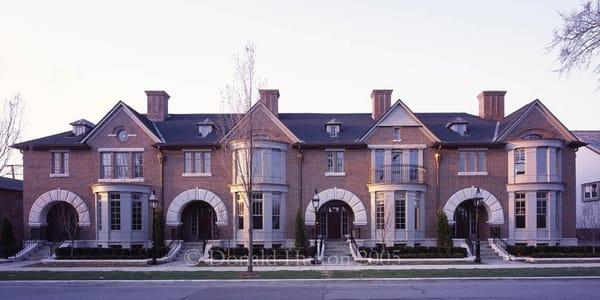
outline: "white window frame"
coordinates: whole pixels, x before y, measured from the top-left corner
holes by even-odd
[[[211,169],[211,164],[212,156],[210,150],[189,150],[183,149],[183,170],[182,177],[208,177],[212,176]],[[188,156],[191,156],[191,159],[189,167],[188,166]],[[197,163],[199,163],[199,169],[197,164]]]
[[[458,149],[458,176],[464,176],[488,175],[487,168],[487,149]],[[473,169],[470,168],[472,162]]]
[[[526,175],[527,164],[526,159],[526,153],[525,148],[516,148],[514,151],[514,174],[517,176],[522,175]],[[521,165],[523,166],[522,170],[523,169],[521,173],[519,173],[517,165],[518,166],[519,166]]]
[[[516,230],[520,230],[527,229],[527,210],[526,193],[524,192],[517,192],[513,195],[515,195],[515,212],[514,210],[515,218],[515,228]],[[524,222],[523,227],[517,227],[517,217],[523,216],[522,217],[524,218]],[[520,198],[517,198],[517,195],[521,195],[524,197]]]
[[[396,142],[402,141],[401,136],[401,131],[400,127],[393,127],[393,133],[392,131],[393,137],[393,141]]]
[[[52,177],[69,177],[69,151],[51,151],[51,168],[49,176]],[[56,162],[57,164],[56,158],[58,158],[58,172],[56,172]]]
[[[344,170],[344,149],[326,149],[327,169],[325,176],[345,176],[346,174]]]
[[[592,183],[588,183],[582,184],[582,197],[584,201],[599,200],[600,198],[600,193],[599,189],[600,185],[600,182],[590,182]],[[586,197],[586,194],[590,195]],[[595,192],[595,197],[594,195]]]
[[[375,192],[375,203],[376,229],[379,230],[385,230],[385,200],[385,196],[384,192]]]

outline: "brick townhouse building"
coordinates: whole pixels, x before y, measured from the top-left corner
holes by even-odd
[[[247,230],[252,217],[255,242],[266,247],[293,245],[296,212],[301,211],[310,237],[318,217],[318,232],[327,240],[339,240],[351,235],[369,245],[382,241],[388,244],[435,245],[438,210],[444,212],[456,238],[467,238],[476,231],[473,200],[478,188],[483,198],[480,213],[480,233],[485,239],[493,232],[499,234],[511,244],[575,244],[575,151],[583,144],[537,99],[508,115],[504,114],[505,91],[484,91],[478,97],[479,115],[464,113],[414,113],[400,99],[392,104],[390,90],[373,90],[371,113],[282,113],[278,111],[279,90],[260,90],[260,99],[239,122],[252,118],[262,120],[260,135],[253,144],[254,191],[250,207],[243,205],[244,195],[233,164],[239,151],[248,151],[248,143],[235,139],[236,124],[226,125],[227,114],[173,114],[168,111],[169,95],[163,91],[147,91],[147,111],[144,115],[120,101],[96,124],[83,120],[71,123],[73,130],[13,145],[24,153],[24,227],[28,238],[53,240],[60,239],[56,225],[58,207],[68,207],[81,228],[80,238],[94,246],[111,247],[148,246],[150,236],[150,213],[148,199],[154,193],[164,211],[167,238],[188,241],[217,240],[226,245],[247,244]],[[319,199],[318,216],[310,203],[316,189]]]

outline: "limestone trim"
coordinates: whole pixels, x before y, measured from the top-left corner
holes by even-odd
[[[167,211],[166,222],[167,226],[178,226],[182,224],[181,217],[184,207],[189,203],[193,201],[204,201],[213,207],[217,218],[216,225],[220,226],[224,226],[228,225],[228,216],[226,207],[222,200],[215,194],[213,192],[196,187],[195,189],[190,189],[181,193],[173,199]]]
[[[317,210],[321,207],[326,203],[333,200],[337,200],[341,201],[345,203],[352,209],[354,216],[354,225],[367,225],[367,213],[365,208],[362,202],[356,195],[349,191],[335,187],[334,188],[325,190],[319,193],[318,196],[320,200]],[[315,211],[310,202],[306,208],[305,215],[305,225],[315,225]]]
[[[47,223],[47,214],[50,207],[56,202],[62,201],[68,203],[74,207],[78,215],[79,226],[84,227],[91,226],[89,210],[84,200],[77,194],[68,190],[58,188],[44,193],[35,200],[32,206],[29,214],[28,225],[31,227],[39,227]]]
[[[481,194],[483,198],[483,203],[488,215],[488,219],[487,223],[491,225],[501,225],[505,224],[504,213],[501,205],[495,196],[486,190],[480,188]],[[455,224],[454,216],[456,208],[463,202],[474,198],[476,191],[476,187],[470,187],[458,191],[449,198],[444,207],[444,211],[450,224]]]

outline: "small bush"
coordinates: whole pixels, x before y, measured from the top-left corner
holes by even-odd
[[[373,248],[367,247],[359,247],[359,251],[363,257],[369,258],[386,259],[399,259],[422,258],[463,258],[467,256],[467,252],[465,248],[459,247],[446,248],[417,246],[416,247],[402,246],[396,246],[392,247],[386,247],[382,252],[378,246]]]
[[[515,256],[524,257],[547,258],[576,257],[600,257],[600,251],[594,251],[593,246],[513,246],[509,245],[506,249],[508,253]]]
[[[256,259],[300,259],[314,257],[316,253],[316,247],[302,248],[259,248],[257,247],[253,249],[253,254]],[[213,247],[210,251],[210,258],[217,260],[222,260],[245,259],[248,257],[248,248],[243,248],[239,247],[235,248],[231,248]]]

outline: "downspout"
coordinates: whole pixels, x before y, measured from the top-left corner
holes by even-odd
[[[303,173],[302,169],[303,163],[303,155],[300,144],[298,144],[298,152],[297,156],[298,168],[298,174],[299,172],[298,179],[298,211],[301,212],[303,207],[302,198],[303,200]]]
[[[436,208],[439,212],[440,208],[440,164],[441,156],[440,152],[441,148],[441,145],[438,145],[438,149],[434,155],[436,166]]]
[[[164,212],[164,205],[165,201],[164,200],[165,196],[164,187],[164,169],[165,171],[164,165],[166,158],[166,156],[163,151],[160,147],[160,145],[157,146],[159,153],[158,158],[159,162],[161,171],[160,176],[160,180],[161,194],[160,198],[161,202],[161,207]]]

